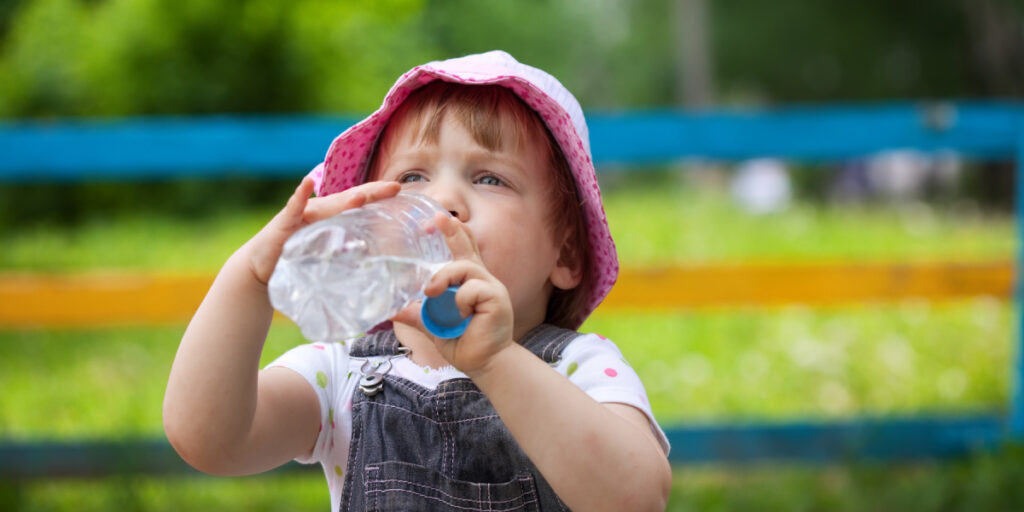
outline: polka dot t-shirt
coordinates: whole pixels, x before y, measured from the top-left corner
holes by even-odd
[[[359,369],[366,359],[349,357],[348,348],[345,343],[316,343],[294,347],[266,367],[285,367],[297,372],[304,377],[317,394],[321,410],[320,432],[313,453],[307,458],[295,459],[302,463],[319,463],[323,466],[331,496],[332,510],[338,510],[350,442],[352,397],[361,376]],[[552,368],[567,377],[595,400],[602,403],[619,403],[632,406],[643,412],[649,420],[651,429],[667,455],[670,445],[653,416],[644,388],[637,374],[624,359],[617,346],[606,338],[593,334],[581,334],[566,346],[559,361]],[[441,381],[467,376],[452,367],[438,369],[421,367],[404,356],[392,360],[394,365],[390,374],[413,382],[429,389],[436,389]],[[369,358],[375,362],[385,358]]]

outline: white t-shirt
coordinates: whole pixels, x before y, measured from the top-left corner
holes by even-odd
[[[299,346],[290,350],[267,366],[288,368],[302,375],[317,393],[321,410],[320,432],[313,452],[309,458],[295,459],[302,463],[319,463],[323,466],[331,496],[332,510],[338,510],[349,451],[352,423],[351,411],[353,394],[357,389],[361,376],[360,367],[368,358],[374,365],[388,357],[350,358],[346,343],[317,343]],[[643,412],[649,420],[651,429],[665,453],[669,453],[669,443],[653,416],[643,385],[636,373],[625,360],[615,344],[602,336],[591,334],[581,334],[566,345],[558,362],[552,366],[554,371],[566,376],[595,400],[602,403],[619,403],[632,406]],[[432,390],[445,380],[467,377],[463,373],[450,366],[439,369],[421,367],[406,357],[392,358],[393,367],[388,374],[405,379]]]

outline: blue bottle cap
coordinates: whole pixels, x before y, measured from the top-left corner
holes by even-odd
[[[428,331],[436,337],[446,339],[457,338],[463,334],[472,317],[462,318],[455,303],[455,295],[458,287],[450,287],[438,297],[428,297],[423,301],[421,309],[421,320]]]

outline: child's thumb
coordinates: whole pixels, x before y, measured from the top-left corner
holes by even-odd
[[[302,222],[303,213],[313,191],[314,185],[312,178],[307,176],[302,180],[288,200],[285,206],[279,214],[285,225],[289,227],[294,227]]]
[[[420,316],[420,312],[422,305],[422,300],[416,300],[411,303],[389,320],[393,322],[409,325],[421,331],[426,332]]]

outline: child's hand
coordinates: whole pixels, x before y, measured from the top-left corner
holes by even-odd
[[[256,280],[265,285],[269,280],[279,258],[285,241],[295,232],[302,227],[338,214],[344,211],[362,206],[368,203],[392,197],[399,193],[401,186],[396,182],[369,182],[338,193],[319,198],[310,198],[314,186],[312,178],[306,177],[299,185],[282,210],[243,247],[248,251],[249,266]]]
[[[424,293],[429,297],[439,296],[450,286],[460,286],[454,300],[462,317],[473,316],[464,334],[457,339],[442,339],[431,336],[422,325],[419,302],[410,306],[397,315],[393,320],[416,326],[434,342],[442,356],[457,369],[471,376],[477,370],[485,369],[492,358],[503,348],[514,343],[513,309],[508,291],[504,284],[489,272],[484,265],[474,239],[468,227],[454,217],[438,214],[435,218],[436,225],[444,236],[455,260],[437,272],[425,288]]]

